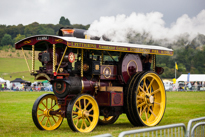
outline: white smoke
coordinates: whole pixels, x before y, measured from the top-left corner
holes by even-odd
[[[129,16],[123,15],[125,14],[120,15],[108,17],[100,17],[99,21],[95,20],[90,26],[87,33],[92,36],[96,36],[100,37],[104,35],[113,41],[124,42],[129,42],[130,38],[133,38],[140,34],[142,36],[146,37],[146,39],[156,40],[164,40],[172,42],[174,42],[177,38],[181,37],[186,36],[186,39],[190,40],[190,41],[199,34],[205,34],[205,10],[203,10],[195,17],[191,18],[187,15],[185,14],[180,17],[175,21],[177,22],[172,23],[171,27],[165,27],[165,22],[162,18],[163,14],[159,12],[153,12],[145,14],[141,13],[133,13]]]

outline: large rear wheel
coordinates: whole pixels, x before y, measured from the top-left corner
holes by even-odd
[[[95,99],[91,96],[87,94],[81,94],[77,96],[70,101],[67,108],[67,120],[70,127],[73,131],[84,132],[91,132],[96,126],[98,122],[99,116],[99,108],[97,103]]]
[[[131,102],[133,101],[132,95],[133,93],[133,86],[136,81],[137,80],[138,80],[140,76],[144,73],[146,72],[139,72],[135,74],[129,79],[129,80],[127,84],[124,96],[125,99],[124,104],[126,112],[127,117],[130,122],[135,126],[141,125],[139,123],[139,121],[137,121],[133,113],[133,109],[132,109],[133,107]]]
[[[160,77],[154,72],[148,71],[139,76],[137,79],[135,79],[129,90],[130,90],[129,95],[130,99],[129,108],[133,110],[129,110],[130,113],[133,118],[133,121],[134,125],[143,126],[154,126],[158,124],[161,120],[163,116],[165,111],[166,101],[166,95],[163,83]]]
[[[54,130],[58,128],[61,124],[63,120],[63,118],[62,116],[58,114],[52,115],[51,116],[50,111],[54,111],[56,110],[58,111],[61,107],[62,106],[58,105],[57,98],[52,94],[45,94],[38,97],[33,106],[32,110],[32,114],[33,122],[35,123],[36,127],[40,129],[41,130]]]

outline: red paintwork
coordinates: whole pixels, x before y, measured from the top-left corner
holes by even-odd
[[[42,41],[46,41],[52,44],[62,43],[63,44],[67,45],[67,42],[61,39],[54,36],[48,36],[48,40],[37,40],[38,37],[43,37],[43,34],[42,36],[38,35],[40,36],[35,36],[27,38],[15,44],[15,48],[17,49],[21,49],[22,46],[27,45],[34,45],[39,42]]]
[[[113,65],[101,65],[101,71],[100,69],[101,73],[100,71],[101,74],[100,79],[105,80],[115,80],[117,75],[117,66]],[[108,72],[110,75],[111,76],[107,75],[107,76],[108,77],[110,78],[107,78],[105,77],[106,75],[105,73],[106,73],[107,70]]]
[[[113,92],[103,91],[99,91],[95,97],[96,101],[97,101],[99,106],[123,106],[123,92]]]
[[[142,65],[141,59],[140,58],[138,54],[126,54],[121,60],[120,64],[118,69],[122,71],[120,71],[122,77],[122,81],[125,83],[127,83],[127,82],[134,73],[135,75],[135,73],[143,70]],[[136,64],[134,62],[135,60]]]
[[[15,48],[17,49],[21,49],[22,46],[27,45],[34,45],[38,42],[42,41],[46,41],[52,44],[62,43],[63,44],[67,45],[68,47],[75,48],[91,49],[98,50],[116,51],[121,52],[139,53],[154,54],[155,54],[171,55],[171,56],[173,55],[173,51],[158,50],[154,49],[139,48],[131,47],[121,47],[110,45],[95,44],[89,43],[85,43],[69,41],[66,41],[60,38],[60,37],[44,35],[37,35],[39,36],[35,36],[27,38],[15,44]],[[48,37],[48,40],[38,40],[37,41],[38,37]]]

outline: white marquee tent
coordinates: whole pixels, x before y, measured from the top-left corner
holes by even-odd
[[[5,80],[1,78],[0,79],[1,84],[2,83],[7,81]]]
[[[200,82],[205,81],[205,74],[190,74],[189,79],[190,82],[196,82],[194,81]],[[188,77],[187,79],[188,75],[188,74],[183,74],[176,80],[177,84],[180,80],[181,81],[187,82]]]

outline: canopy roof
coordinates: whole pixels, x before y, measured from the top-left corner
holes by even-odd
[[[89,49],[98,50],[113,51],[124,52],[139,53],[152,54],[167,55],[172,56],[173,54],[173,50],[165,47],[160,46],[148,45],[137,44],[123,43],[117,42],[103,41],[95,40],[83,39],[72,37],[55,36],[51,35],[37,35],[29,37],[28,37],[14,44],[16,49],[20,49],[22,48],[26,50],[30,50],[32,49],[32,45],[35,45],[35,50],[42,51],[46,50],[46,46],[42,46],[45,45],[57,44],[55,45],[58,47],[65,47],[65,45],[66,45],[71,48],[76,48]]]
[[[189,81],[194,81],[192,82],[197,81],[205,81],[205,74],[190,74],[189,79]],[[175,81],[179,82],[177,81],[187,81],[187,75],[189,74],[183,74]]]
[[[12,82],[14,83],[15,82],[24,83],[28,82],[20,78],[16,78],[15,80],[9,82],[13,83]]]
[[[1,78],[0,77],[0,82],[6,82],[6,80],[5,80]]]

